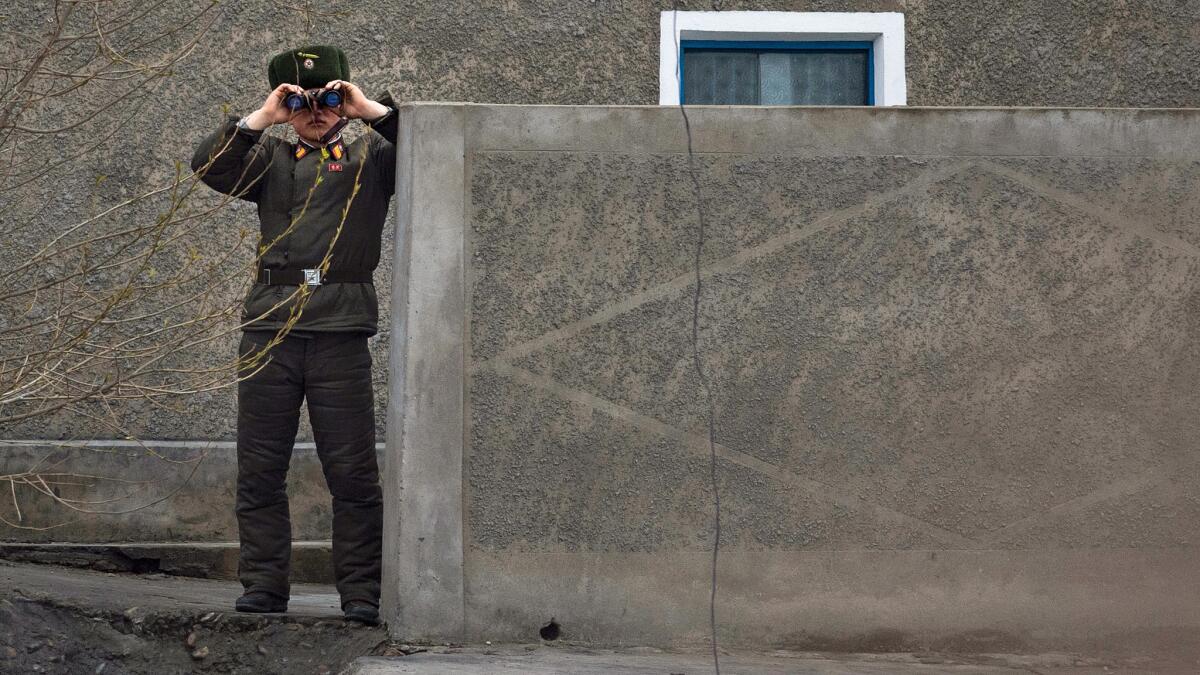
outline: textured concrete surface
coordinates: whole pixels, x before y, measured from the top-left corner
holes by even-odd
[[[699,357],[713,383],[718,486],[723,504],[717,607],[722,643],[842,649],[865,641],[913,649],[948,643],[1030,650],[1102,644],[1117,649],[1183,649],[1200,639],[1194,559],[1200,511],[1192,421],[1200,417],[1198,329],[1200,253],[1193,195],[1200,186],[1200,116],[1195,111],[702,109],[690,113],[706,227],[700,267]],[[691,338],[697,215],[678,109],[415,105],[405,110],[405,126],[446,142],[404,149],[412,211],[406,255],[439,273],[410,276],[406,287],[407,347],[393,354],[393,372],[408,372],[408,397],[423,391],[423,405],[395,409],[393,429],[420,429],[436,446],[393,435],[389,456],[406,488],[388,516],[393,540],[413,510],[427,518],[421,544],[392,542],[385,570],[395,636],[507,639],[530,635],[553,617],[576,639],[690,645],[707,639],[713,508],[704,395],[695,374]],[[465,613],[461,627],[394,611],[430,590]],[[447,189],[422,190],[460,161],[464,201]],[[465,344],[446,314],[461,306]],[[461,452],[461,478],[444,472]],[[412,570],[430,570],[420,583],[404,576]],[[462,506],[444,501],[462,485]],[[445,578],[462,561],[463,581]],[[444,231],[459,224],[464,244]]]
[[[13,493],[0,500],[0,517],[18,527],[0,524],[0,541],[21,542],[225,542],[238,540],[234,511],[236,472],[235,450],[232,443],[157,444],[152,441],[81,445],[10,444],[0,441],[0,473],[17,473],[36,469],[46,474],[75,474],[48,478],[59,499],[72,500],[70,509],[43,493],[43,488],[24,483],[12,487]],[[331,500],[315,450],[310,443],[294,449],[289,473],[288,488],[293,537],[299,540],[323,540],[331,537]]]
[[[501,103],[611,104],[652,104],[658,101],[657,86],[659,13],[676,6],[681,10],[881,11],[905,13],[910,105],[951,105],[1173,107],[1200,105],[1200,80],[1189,66],[1200,57],[1194,31],[1200,10],[1195,2],[1006,0],[776,0],[694,3],[637,0],[571,1],[550,5],[494,1],[448,5],[430,0],[407,3],[379,0],[366,3],[335,0],[323,7],[337,27],[338,42],[347,49],[358,78],[378,87],[394,87],[399,100],[460,100]],[[303,16],[260,0],[230,5],[194,59],[209,66],[189,73],[179,83],[196,83],[224,97],[249,103],[261,97],[264,57],[289,47],[309,31]],[[226,59],[227,53],[263,54],[263,58]],[[320,25],[311,34],[323,36]]]
[[[145,89],[113,114],[88,119],[92,99],[83,95],[47,110],[46,126],[63,117],[86,123],[42,147],[42,159],[67,162],[56,171],[12,193],[0,221],[11,225],[31,214],[35,225],[0,247],[0,266],[9,267],[69,223],[166,182],[202,136],[214,128],[226,112],[245,113],[259,105],[265,94],[264,64],[268,56],[299,42],[325,41],[329,24],[351,57],[354,79],[375,96],[390,88],[397,99],[570,104],[651,104],[657,100],[658,13],[675,5],[641,0],[568,1],[553,4],[506,1],[461,3],[329,0],[311,17],[284,3],[255,0],[219,5],[216,22],[169,79]],[[772,0],[678,5],[683,10],[883,11],[905,13],[909,103],[915,105],[1050,105],[1143,107],[1200,105],[1195,28],[1200,7],[1196,2],[1000,0]],[[6,438],[115,438],[232,440],[234,394],[228,387],[173,400],[167,410],[136,399],[115,404],[121,430],[95,422],[109,411],[99,405],[16,424],[2,431]],[[256,226],[253,205],[237,202],[223,207],[162,254],[164,271],[194,250],[215,257],[231,253],[219,295],[236,307],[249,274],[235,275],[251,258],[252,246],[237,244],[240,232]],[[0,17],[0,57],[14,60],[42,28],[49,5],[17,2]],[[210,2],[182,0],[150,9],[115,40],[129,45],[162,32]],[[376,283],[380,293],[382,332],[372,343],[376,363],[383,363],[389,350],[390,226]],[[174,366],[217,367],[230,363],[236,341],[232,336],[186,353]],[[96,228],[152,221],[162,202],[151,200]],[[388,391],[385,369],[376,367],[377,438],[384,439]],[[79,150],[117,130],[121,151],[79,155]],[[194,211],[215,207],[218,198],[203,189],[187,201]],[[156,308],[171,305],[197,289],[185,288],[146,302]],[[312,439],[304,415],[300,440]]]
[[[397,99],[559,104],[650,104],[657,101],[658,16],[673,4],[640,0],[570,1],[549,6],[516,2],[462,3],[335,0],[325,4],[314,29],[303,15],[274,2],[256,1],[223,4],[215,23],[180,69],[129,112],[139,121],[121,134],[134,155],[103,153],[72,160],[69,171],[51,175],[16,194],[10,214],[40,210],[46,229],[28,231],[17,244],[35,244],[42,235],[99,205],[109,204],[164,181],[228,110],[244,114],[259,105],[266,92],[264,65],[267,57],[300,41],[325,39],[321,27],[331,22],[353,65],[354,78],[375,96],[390,88]],[[683,10],[896,11],[906,14],[909,104],[949,105],[1176,107],[1200,105],[1200,79],[1191,66],[1198,57],[1194,30],[1200,9],[1195,2],[1156,3],[1107,0],[1096,2],[921,0],[778,1],[680,5]],[[232,432],[232,391],[222,390],[190,397],[174,415],[141,403],[127,402],[121,418],[138,437],[229,439]],[[256,226],[252,204],[234,203],[185,238],[187,245],[206,252],[229,252],[242,228]],[[0,54],[16,54],[47,8],[25,2],[0,17]],[[58,438],[79,433],[86,424],[79,416],[66,415],[20,425],[10,437]],[[150,12],[136,26],[138,36],[151,36],[208,2],[185,0]],[[220,363],[234,350],[231,340],[190,356],[193,362]],[[383,438],[387,391],[378,369],[379,437]],[[390,271],[386,262],[376,275],[383,308],[387,306]],[[79,131],[81,141],[108,130],[107,117]],[[80,146],[69,136],[47,151],[57,157]],[[216,197],[201,190],[191,201],[197,209],[216,205]],[[381,363],[388,351],[386,330],[375,342],[374,354]],[[234,263],[248,263],[251,250],[245,245],[235,252]],[[124,218],[153,217],[155,203]],[[242,293],[243,283],[230,283],[227,294],[232,301]],[[16,257],[22,249],[15,245],[4,249]]]

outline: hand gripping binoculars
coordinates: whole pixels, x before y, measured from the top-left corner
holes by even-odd
[[[318,107],[334,108],[343,104],[343,97],[339,90],[332,89],[320,89],[310,93],[306,90],[303,94],[289,93],[284,100],[284,104],[292,113],[306,108],[314,110]]]

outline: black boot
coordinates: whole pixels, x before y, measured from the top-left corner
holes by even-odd
[[[252,591],[244,594],[235,601],[235,607],[238,612],[263,613],[282,613],[287,611],[288,600],[263,591]]]
[[[365,601],[359,600],[352,600],[345,605],[343,609],[345,619],[349,621],[354,621],[373,626],[377,626],[380,622],[377,608]]]

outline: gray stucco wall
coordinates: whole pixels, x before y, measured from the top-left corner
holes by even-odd
[[[1194,557],[1200,522],[1193,420],[1200,419],[1200,201],[1200,116],[1194,111],[694,108],[691,117],[705,217],[698,350],[713,384],[718,485],[723,505],[717,629],[726,643],[810,647],[861,644],[884,634],[900,647],[923,648],[987,634],[1011,648],[1067,648],[1200,632]],[[697,643],[706,636],[713,509],[705,399],[693,366],[691,334],[697,214],[678,108],[452,106],[429,104],[403,110],[400,243],[397,247],[388,472],[385,563],[385,600],[397,637],[531,638],[553,616],[572,637],[602,642]]]
[[[905,13],[909,101],[910,105],[989,106],[1200,106],[1200,80],[1191,64],[1200,61],[1194,32],[1200,15],[1199,3],[999,1],[925,0],[817,0],[790,2],[679,4],[681,10],[881,11]],[[319,21],[335,24],[337,41],[349,51],[355,79],[376,96],[389,88],[398,100],[448,100],[505,103],[600,104],[649,104],[658,101],[658,13],[674,6],[667,2],[605,2],[522,3],[331,3]],[[266,91],[264,62],[272,54],[300,42],[327,40],[329,33],[309,28],[306,18],[273,2],[230,2],[182,65],[144,101],[120,139],[130,153],[100,153],[70,162],[69,169],[15,195],[16,213],[42,208],[47,228],[27,230],[30,246],[40,233],[165,180],[203,134],[213,129],[225,109],[244,114],[259,105]],[[173,415],[132,403],[127,415],[133,433],[146,438],[230,439],[232,394],[225,390],[183,401],[187,414]],[[228,251],[240,228],[255,225],[252,205],[236,204],[220,213],[186,242],[211,253]],[[0,18],[0,53],[16,57],[47,10],[26,2]],[[86,423],[71,416],[30,422],[6,431],[10,438],[78,436]],[[182,2],[150,13],[137,27],[136,35],[150,36],[209,3]],[[99,131],[85,125],[79,138],[62,138],[47,149],[47,158],[66,158]],[[205,360],[216,361],[233,348],[229,341],[217,343]],[[203,192],[191,201],[199,210],[216,202]],[[380,289],[389,286],[387,265],[378,276]],[[386,354],[386,332],[378,342],[376,357]],[[132,217],[153,218],[152,205]],[[248,246],[236,258],[249,260]],[[5,249],[17,257],[18,245]]]
[[[905,17],[910,106],[983,106],[1200,107],[1200,79],[1192,65],[1200,61],[1200,42],[1196,37],[1200,3],[1192,1],[1108,0],[778,0],[684,3],[637,0],[570,0],[549,5],[536,2],[373,2],[331,3],[337,41],[348,50],[358,78],[379,89],[390,86],[400,99],[555,104],[653,104],[658,102],[659,13],[666,10],[847,11],[903,12]],[[303,18],[258,0],[231,5],[193,60],[205,66],[180,78],[180,94],[190,90],[210,92],[242,109],[262,97],[265,57],[292,46],[306,30]],[[245,53],[248,58],[228,60],[230,53]]]
[[[266,89],[263,64],[269,55],[300,42],[323,41],[332,36],[349,51],[355,79],[374,95],[391,88],[397,100],[465,100],[504,103],[645,104],[657,101],[658,15],[670,2],[604,2],[521,3],[474,3],[408,2],[330,3],[311,31],[304,16],[266,1],[227,3],[217,11],[218,18],[180,68],[127,111],[134,121],[121,132],[120,151],[72,156],[112,127],[104,117],[46,145],[45,160],[68,160],[63,169],[16,193],[0,219],[17,219],[34,212],[37,224],[0,248],[0,264],[10,266],[65,223],[164,182],[226,110],[247,113],[260,103]],[[909,102],[914,105],[1200,106],[1200,81],[1191,65],[1197,62],[1197,3],[897,0],[783,2],[680,4],[682,10],[887,11],[905,13]],[[233,437],[233,391],[226,388],[170,402],[178,412],[130,400],[117,406],[126,434],[99,427],[83,415],[61,414],[10,426],[0,431],[3,438],[42,439],[138,438],[229,442]],[[217,256],[235,248],[239,229],[256,226],[253,206],[239,203],[223,209],[179,243],[181,251],[191,247]],[[38,3],[17,3],[0,18],[0,54],[13,59],[45,23]],[[207,3],[187,0],[150,12],[128,38],[152,36]],[[219,340],[189,354],[189,365],[223,363],[232,355],[233,340]],[[381,366],[376,381],[379,438],[384,438],[387,391]],[[385,261],[376,276],[386,327],[390,266]],[[153,219],[157,204],[151,203],[127,213],[114,226]],[[85,96],[47,112],[50,117],[87,109],[92,99]],[[377,364],[385,360],[390,338],[385,328],[373,344]],[[202,190],[189,204],[198,210],[214,206],[216,198]],[[25,468],[25,456],[9,453],[4,468]],[[252,249],[244,245],[232,256],[235,263],[248,264]],[[235,303],[244,286],[234,283],[226,294]],[[164,307],[193,289],[180,289],[179,295],[158,299]],[[312,439],[304,420],[300,440]],[[5,538],[25,538],[24,533],[4,533]]]

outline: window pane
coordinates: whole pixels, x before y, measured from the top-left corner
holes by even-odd
[[[753,105],[759,103],[758,64],[758,55],[752,52],[687,50],[684,54],[684,84],[685,100],[688,104]]]
[[[793,91],[791,68],[792,62],[791,53],[785,52],[765,52],[760,55],[760,100],[762,105],[789,105],[795,103]]]
[[[791,93],[791,103],[805,105],[867,105],[867,53],[859,51],[799,51],[786,54],[790,57]]]

